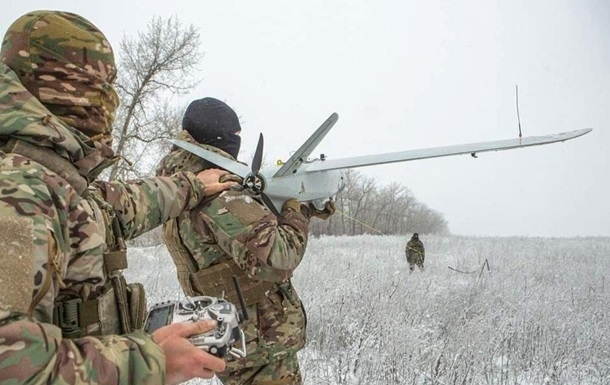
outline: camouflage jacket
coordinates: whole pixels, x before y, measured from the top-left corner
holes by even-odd
[[[194,264],[191,268],[195,270],[204,269],[214,264],[224,257],[229,255],[252,279],[279,283],[287,281],[301,261],[307,244],[309,219],[301,213],[286,209],[278,219],[261,203],[245,192],[235,189],[225,191],[213,199],[207,199],[193,211],[181,215],[175,220],[179,229],[179,239],[165,239],[170,243],[179,243],[191,253]],[[157,175],[170,175],[179,171],[198,172],[211,166],[208,162],[182,149],[175,149],[162,160],[157,170]],[[182,131],[177,139],[185,140],[229,157],[229,155],[213,147],[197,144],[186,131]]]
[[[418,239],[419,240],[410,239],[407,243],[405,250],[407,255],[412,255],[415,257],[421,258],[423,259],[425,255],[425,251],[424,246],[422,241]]]
[[[79,194],[71,183],[46,167],[23,155],[0,151],[0,216],[31,217],[34,229],[34,290],[31,298],[23,298],[30,303],[30,315],[0,311],[0,383],[41,384],[163,384],[165,375],[165,358],[161,349],[146,333],[136,332],[121,336],[112,335],[66,339],[59,328],[51,324],[54,301],[63,297],[76,297],[86,300],[96,298],[108,280],[103,268],[103,254],[112,238],[108,217],[117,215],[126,240],[135,237],[197,205],[203,196],[202,188],[192,173],[180,173],[174,176],[129,182],[96,183],[88,187],[88,193]],[[53,152],[73,164],[88,181],[108,159],[82,133],[68,126],[52,114],[20,84],[15,74],[6,65],[0,64],[0,147],[13,140],[19,140]],[[12,290],[0,279],[0,293]],[[6,305],[0,302],[0,309],[6,309]]]
[[[246,338],[248,357],[237,360],[229,356],[227,371],[219,376],[223,381],[235,380],[239,382],[240,369],[262,366],[293,355],[304,346],[306,326],[305,312],[300,300],[289,279],[303,258],[307,244],[309,219],[300,212],[285,210],[278,218],[257,200],[239,189],[225,191],[212,199],[207,198],[195,209],[183,214],[164,225],[164,239],[176,264],[180,284],[187,295],[210,295],[211,286],[201,281],[199,287],[194,287],[204,274],[217,268],[221,261],[231,260],[246,273],[238,274],[242,289],[263,281],[276,284],[274,289],[267,289],[265,300],[259,303],[247,301],[250,320],[242,325]],[[162,160],[157,170],[157,175],[169,175],[180,170],[195,172],[213,166],[206,161],[184,150],[176,148]],[[228,154],[213,147],[199,144],[185,131],[181,131],[178,138],[230,158]]]

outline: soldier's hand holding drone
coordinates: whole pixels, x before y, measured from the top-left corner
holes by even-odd
[[[335,213],[336,209],[335,205],[333,200],[330,200],[325,203],[325,205],[324,209],[320,210],[315,207],[312,203],[309,203],[309,208],[311,212],[311,216],[313,216],[323,220],[326,220]]]
[[[283,211],[290,209],[296,212],[300,212],[309,218],[316,217],[325,220],[329,218],[336,210],[334,203],[332,200],[327,201],[325,205],[324,209],[321,210],[316,208],[312,203],[302,203],[297,200],[293,198],[285,202],[283,206]]]

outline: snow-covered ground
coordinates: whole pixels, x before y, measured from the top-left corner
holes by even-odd
[[[311,238],[306,255],[293,280],[308,312],[308,344],[299,356],[306,384],[502,384],[562,384],[577,385],[610,384],[610,238],[542,238],[520,237],[499,238],[450,236],[422,236],[426,251],[426,271],[409,273],[404,253],[407,236],[356,236]],[[149,304],[181,296],[172,261],[164,247],[131,248],[128,280],[143,282],[148,292]],[[201,381],[191,383],[215,383]]]

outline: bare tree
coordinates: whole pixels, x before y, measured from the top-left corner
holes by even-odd
[[[442,214],[431,209],[426,205],[418,201],[407,187],[396,182],[379,188],[374,178],[366,177],[352,169],[348,169],[345,174],[345,189],[334,197],[338,213],[326,221],[312,220],[310,230],[312,235],[357,235],[365,233],[398,234],[406,234],[410,232],[448,234],[449,230],[448,225]]]
[[[156,16],[149,23],[146,31],[138,34],[136,39],[124,37],[120,46],[117,87],[121,102],[117,115],[117,122],[114,132],[115,152],[123,158],[110,169],[108,179],[136,177],[149,173],[155,160],[144,161],[145,155],[149,154],[162,142],[173,137],[179,126],[175,110],[168,111],[168,100],[173,96],[186,93],[199,83],[194,76],[198,64],[203,55],[200,49],[200,36],[198,31],[193,25],[183,26],[175,16],[165,19]],[[174,115],[170,120],[169,115]]]
[[[370,177],[364,177],[361,173],[361,177],[355,185],[356,188],[350,191],[350,199],[351,203],[350,208],[350,212],[357,221],[352,221],[352,235],[366,233],[367,229],[363,228],[363,224],[366,224],[367,219],[366,216],[366,209],[376,192],[376,182],[374,178]]]
[[[404,213],[408,211],[413,203],[414,199],[411,194],[410,190],[405,186],[401,185],[396,182],[394,182],[389,185],[382,188],[379,192],[375,207],[373,208],[374,216],[372,220],[372,226],[379,229],[382,233],[389,234],[400,232],[401,228],[395,222],[397,217],[404,216]]]

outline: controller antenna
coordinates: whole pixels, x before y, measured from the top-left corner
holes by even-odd
[[[249,318],[245,301],[242,293],[240,287],[237,277],[233,274],[233,279],[238,298],[240,302],[240,305],[242,309],[242,315],[244,320],[248,320]]]

